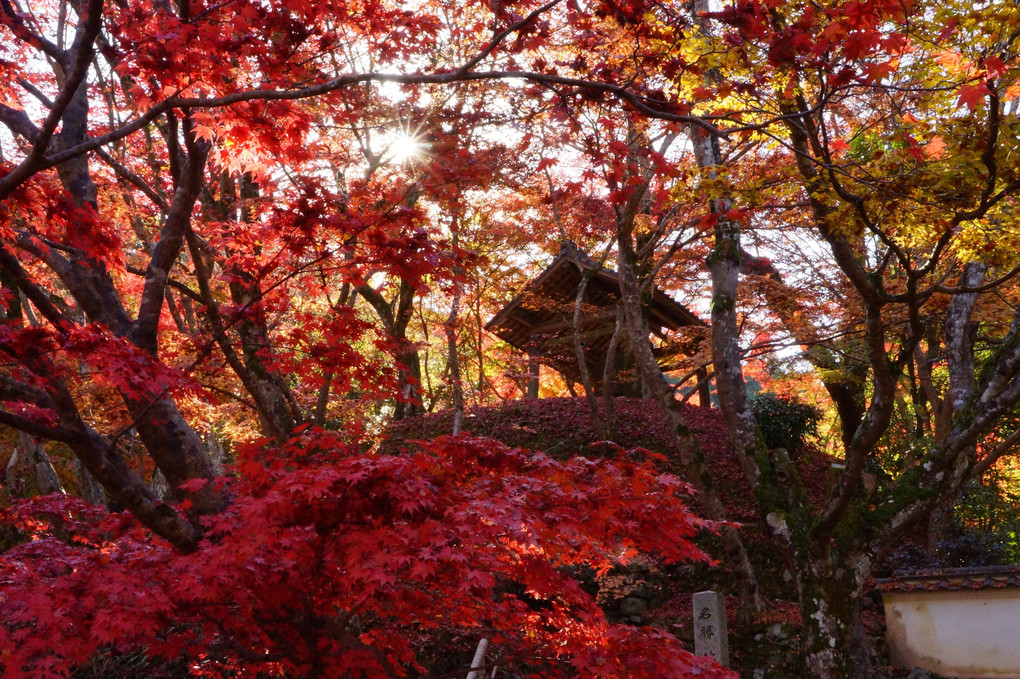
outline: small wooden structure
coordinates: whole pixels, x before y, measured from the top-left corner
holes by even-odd
[[[486,324],[486,329],[529,356],[529,397],[537,397],[538,369],[539,362],[550,366],[575,383],[582,382],[574,338],[574,311],[579,286],[587,275],[588,281],[582,303],[579,325],[588,372],[596,389],[601,382],[617,319],[617,305],[621,295],[618,273],[602,267],[578,250],[574,244],[566,242],[552,263]],[[678,345],[674,333],[684,327],[708,327],[695,314],[656,287],[645,308],[651,331],[660,341],[655,353],[667,371],[679,355],[696,353],[697,337]],[[635,377],[626,376],[629,361],[621,348],[626,340],[621,336],[612,359],[618,377],[615,392],[634,393],[641,388]],[[702,380],[701,403],[708,404],[707,382]]]

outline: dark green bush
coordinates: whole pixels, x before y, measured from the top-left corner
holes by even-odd
[[[817,435],[817,426],[822,414],[818,408],[791,397],[781,396],[768,392],[761,392],[751,398],[752,408],[765,443],[769,449],[785,448],[792,453],[800,449],[808,436]]]

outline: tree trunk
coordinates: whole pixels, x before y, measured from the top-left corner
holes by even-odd
[[[5,483],[11,496],[24,498],[65,492],[60,482],[57,474],[41,442],[35,437],[23,432],[18,432],[19,442],[12,455],[6,469]]]
[[[582,310],[588,284],[592,275],[602,268],[582,272],[582,277],[577,289],[574,302],[571,327],[574,352],[585,393],[585,398],[591,420],[601,440],[611,440],[611,435],[606,426],[606,421],[600,416],[595,386],[591,377],[586,355],[581,326]]]
[[[936,503],[928,517],[926,528],[927,534],[925,548],[928,556],[934,566],[941,564],[944,551],[955,532],[954,518],[957,495],[952,495],[942,498]]]
[[[945,323],[945,343],[950,384],[945,400],[948,417],[950,421],[963,410],[974,395],[976,387],[973,336],[975,329],[972,316],[978,297],[978,292],[956,292],[950,301]],[[927,527],[927,552],[931,558],[938,560],[941,546],[951,537],[954,531],[953,523],[957,494],[953,493],[937,502],[928,518]],[[976,261],[965,264],[958,286],[964,290],[976,288],[984,282],[988,264]],[[976,455],[976,446],[969,446],[966,454],[973,459]]]
[[[87,471],[110,492],[114,499],[135,516],[140,522],[171,543],[182,552],[192,552],[197,548],[201,535],[197,513],[189,513],[190,523],[177,514],[170,506],[160,501],[110,445],[107,440],[79,420],[74,424],[78,434],[68,443]],[[204,496],[193,495],[196,499],[203,500]]]
[[[619,277],[621,289],[620,309],[624,316],[626,337],[642,379],[652,390],[660,413],[669,423],[684,476],[699,492],[699,499],[708,518],[719,521],[727,521],[724,504],[718,496],[700,446],[685,421],[669,385],[658,364],[649,341],[650,331],[645,318],[632,262],[633,255],[627,236],[627,225],[622,223],[619,238]],[[741,604],[742,615],[762,611],[764,607],[758,588],[756,575],[743,543],[736,529],[726,524],[719,532],[727,563],[732,571]]]
[[[420,358],[417,348],[408,339],[402,338],[399,341],[399,348],[395,355],[395,360],[398,373],[397,382],[397,392],[395,419],[402,419],[419,415],[424,412],[421,395],[421,369]]]
[[[106,497],[102,486],[85,468],[79,459],[75,458],[73,467],[78,484],[81,497],[88,503],[99,506],[107,506]]]
[[[258,409],[262,431],[281,442],[286,440],[296,425],[295,415],[289,402],[288,388],[282,377],[267,366],[266,360],[273,352],[265,317],[261,307],[261,291],[256,282],[249,280],[235,280],[229,284],[232,302],[241,309],[242,316],[235,326],[241,342],[243,360],[248,376],[245,385],[255,402],[259,405]],[[232,276],[248,279],[248,275],[233,271]]]
[[[395,400],[395,419],[401,419],[418,415],[424,412],[421,393],[421,362],[417,347],[406,337],[407,328],[412,315],[416,289],[408,279],[401,278],[395,298],[388,302],[379,291],[367,284],[358,287],[359,294],[370,303],[382,321],[388,337],[394,344],[396,349],[394,357],[397,371],[397,392]]]
[[[250,272],[234,268],[227,271],[231,277],[229,288],[232,302],[240,311],[240,316],[234,325],[241,343],[243,360],[246,373],[245,385],[258,407],[262,431],[281,442],[287,439],[301,417],[287,383],[281,375],[269,367],[273,352],[269,329],[262,300],[263,291]],[[254,222],[254,202],[259,196],[259,188],[249,175],[242,175],[236,183],[225,172],[221,179],[221,198],[226,218],[238,220],[245,228]],[[256,254],[261,254],[260,248],[256,248]]]
[[[447,320],[443,326],[447,341],[447,360],[449,368],[453,400],[453,409],[454,413],[452,431],[453,436],[460,435],[463,426],[464,412],[464,406],[463,387],[457,343],[457,323],[461,294],[461,288],[458,284]]]
[[[818,679],[870,679],[874,673],[868,652],[861,610],[861,603],[864,584],[871,572],[871,561],[861,554],[852,554],[843,559],[841,564],[834,565],[832,556],[810,557],[795,575],[797,583],[800,608],[804,632],[802,640],[805,660],[811,677]]]
[[[614,332],[607,347],[602,379],[603,401],[604,412],[600,415],[605,423],[606,440],[613,441],[617,436],[617,415],[615,395],[616,388],[617,356],[622,353],[619,346],[619,342],[624,329],[624,319],[622,313],[618,307],[614,327]]]
[[[527,354],[527,378],[525,398],[532,399],[537,399],[539,395],[540,373],[539,349],[533,344],[528,347]]]
[[[122,394],[130,413],[135,418],[138,435],[158,468],[162,471],[176,499],[190,501],[188,515],[197,528],[201,516],[217,513],[225,507],[225,497],[209,488],[204,488],[197,491],[180,490],[180,485],[192,479],[212,479],[217,475],[215,466],[201,437],[184,419],[174,402],[167,397],[159,396],[147,402],[127,394]]]
[[[757,429],[757,424],[748,400],[742,370],[736,307],[740,268],[740,224],[727,216],[731,208],[730,201],[723,196],[710,200],[709,207],[715,218],[715,246],[708,258],[712,284],[711,319],[712,358],[716,379],[716,389],[725,423],[745,476],[754,492],[758,494],[760,470],[757,460],[768,455]],[[722,161],[717,139],[700,128],[692,128],[690,135],[698,165],[707,171],[710,178],[715,179],[716,171]],[[763,609],[762,600],[755,587],[750,603],[757,612]],[[694,0],[695,11],[706,12],[709,5],[703,0]]]

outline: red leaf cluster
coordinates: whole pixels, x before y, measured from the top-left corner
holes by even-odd
[[[365,455],[329,433],[310,428],[272,454],[255,446],[241,452],[237,478],[229,482],[236,504],[212,521],[200,550],[187,556],[175,552],[121,515],[106,516],[71,499],[53,497],[14,506],[4,518],[23,542],[5,553],[0,564],[0,659],[6,676],[64,676],[101,650],[124,652],[142,649],[150,656],[187,661],[196,675],[367,677],[415,676],[427,672],[421,650],[440,639],[491,639],[499,664],[525,676],[657,677],[732,676],[729,672],[686,652],[674,638],[660,631],[610,625],[597,605],[570,575],[571,566],[582,564],[603,570],[639,551],[667,562],[705,559],[689,540],[708,523],[693,517],[679,497],[687,485],[626,454],[613,459],[560,461],[485,439],[441,438],[404,455]],[[472,648],[461,649],[465,666]]]

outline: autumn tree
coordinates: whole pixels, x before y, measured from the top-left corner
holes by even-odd
[[[699,471],[698,451],[673,404],[642,325],[641,297],[690,241],[665,238],[686,228],[711,238],[712,367],[722,408],[777,556],[798,587],[809,671],[818,677],[869,675],[860,622],[860,596],[879,559],[967,483],[1012,449],[1017,435],[1003,425],[1020,398],[1017,318],[992,300],[1012,297],[1015,191],[1015,14],[1006,6],[874,1],[687,3],[614,2],[424,3],[414,9],[382,1],[341,6],[87,1],[25,7],[0,1],[0,67],[2,287],[0,424],[66,447],[115,502],[176,549],[183,569],[219,553],[205,537],[210,530],[224,546],[229,521],[265,516],[266,482],[347,501],[343,477],[326,489],[273,464],[289,445],[320,445],[295,435],[307,423],[343,423],[347,444],[368,424],[370,405],[407,391],[401,404],[418,404],[409,326],[428,281],[457,281],[466,206],[493,184],[544,187],[549,212],[568,207],[566,194],[605,181],[582,211],[602,218],[585,227],[608,256],[615,247],[631,352],[675,427],[679,457],[707,499],[714,484]],[[742,282],[754,282],[780,325],[805,351],[840,420],[843,467],[825,504],[811,507],[787,452],[766,448],[743,389]],[[236,440],[260,438],[271,481],[254,464],[225,486],[197,423],[215,398],[237,420],[256,420]],[[387,124],[421,117],[435,162],[417,169],[378,163],[392,136]],[[883,455],[906,384],[920,420],[906,454],[891,464]],[[826,283],[768,253],[768,242],[812,239]],[[499,108],[499,98],[550,113],[539,160],[526,128]],[[122,446],[134,435],[170,487],[173,503],[159,498]],[[545,171],[578,152],[593,175],[557,187]],[[317,657],[294,640],[273,640],[297,668]],[[316,517],[272,529],[334,534],[337,525]],[[590,114],[607,147],[584,146],[579,116]],[[481,119],[502,127],[500,145],[470,126]],[[269,647],[259,634],[238,642],[246,650]],[[733,563],[743,562],[737,540],[726,538]],[[669,137],[680,151],[670,155],[654,141]],[[826,299],[803,295],[834,282]],[[749,256],[747,240],[762,242],[763,255]],[[450,304],[450,339],[460,311]],[[747,568],[745,601],[756,594]]]
[[[993,7],[956,25],[956,7],[925,8],[862,3],[821,7],[747,2],[712,13],[694,3],[690,23],[675,22],[679,31],[695,27],[686,58],[699,58],[702,67],[675,81],[704,98],[713,115],[734,121],[729,136],[762,134],[752,163],[772,159],[799,187],[808,214],[791,209],[784,218],[811,224],[793,233],[820,239],[825,271],[838,271],[845,300],[840,321],[859,349],[834,362],[833,355],[851,345],[828,339],[823,328],[831,322],[788,286],[778,262],[748,256],[740,241],[769,220],[761,199],[733,180],[741,175],[724,153],[728,140],[704,128],[691,130],[691,145],[699,165],[716,246],[708,261],[712,276],[713,359],[721,405],[778,556],[796,579],[805,629],[806,659],[812,676],[869,676],[871,672],[860,619],[860,596],[878,561],[971,479],[1013,448],[999,424],[1015,410],[1019,390],[1013,350],[1017,325],[1009,312],[996,322],[976,311],[982,293],[1009,294],[1014,264],[995,247],[974,247],[991,233],[1010,239],[1010,208],[1017,186],[1007,151],[1012,145],[1008,62],[1013,58],[1008,29],[991,29],[1004,20]],[[739,274],[755,274],[781,323],[805,349],[839,416],[845,464],[827,503],[811,507],[787,451],[766,448],[746,398],[737,323]],[[929,399],[943,409],[939,434],[916,439],[919,449],[900,467],[882,460],[901,386],[918,356],[925,370],[942,363],[949,380],[943,392],[929,383]],[[990,342],[986,351],[975,351],[975,338],[984,335]]]
[[[570,203],[555,209],[561,224],[569,217],[600,225],[588,239],[603,256],[599,266],[616,269],[621,286],[614,337],[628,356],[638,375],[674,429],[675,454],[686,477],[698,488],[700,503],[707,515],[724,522],[728,517],[725,505],[706,465],[703,451],[684,420],[675,387],[664,375],[660,361],[649,340],[652,336],[645,308],[657,285],[666,285],[674,292],[681,292],[670,280],[695,260],[694,269],[700,268],[701,243],[705,238],[704,220],[689,206],[684,176],[690,174],[692,158],[677,149],[682,129],[676,125],[651,125],[640,116],[616,115],[611,107],[588,105],[584,110],[564,113],[576,129],[577,144],[586,151],[581,196],[592,192],[605,194],[604,210],[566,210]],[[724,558],[734,577],[745,614],[762,607],[755,574],[738,530],[727,528],[720,531]],[[701,373],[698,348],[706,337],[671,337],[673,354],[680,348],[695,355],[695,370],[688,370],[685,378]],[[592,393],[594,380],[586,378],[584,387],[591,406],[593,421],[611,417],[612,405],[600,413]],[[604,371],[609,375],[619,367],[609,362],[615,358],[610,351]],[[583,298],[586,281],[582,280],[577,293],[577,308]],[[605,379],[602,385],[612,397],[612,379]],[[578,364],[583,364],[583,347],[578,346]],[[581,345],[579,329],[575,327],[574,342]]]
[[[436,247],[407,202],[407,184],[395,172],[371,173],[339,187],[316,174],[325,162],[361,167],[374,161],[349,143],[346,159],[329,154],[328,139],[318,141],[322,155],[308,153],[316,115],[300,99],[356,115],[365,108],[364,91],[351,85],[374,78],[368,65],[344,60],[337,27],[321,25],[312,13],[292,21],[273,9],[237,8],[229,14],[235,26],[220,35],[222,18],[192,7],[111,8],[105,21],[101,2],[53,15],[54,25],[28,20],[12,6],[4,8],[14,62],[50,63],[50,78],[37,69],[10,72],[11,102],[1,112],[18,145],[0,191],[5,201],[4,276],[48,323],[44,328],[13,328],[5,344],[17,366],[6,388],[11,401],[33,405],[4,412],[5,424],[67,444],[116,499],[185,550],[199,538],[198,516],[222,509],[222,499],[209,489],[183,493],[192,514],[187,522],[159,504],[115,447],[127,431],[136,431],[172,489],[193,478],[212,478],[214,471],[203,442],[181,412],[174,397],[190,384],[159,362],[164,307],[196,345],[182,374],[202,372],[206,361],[222,362],[233,370],[245,395],[233,395],[257,412],[263,433],[280,440],[320,408],[283,376],[288,373],[321,390],[325,376],[345,368],[344,381],[372,375],[351,344],[370,330],[339,297],[323,311],[311,303],[291,305],[297,290],[366,285],[374,272],[390,272],[411,283],[437,266]],[[75,402],[73,390],[99,390],[96,380],[120,393],[124,406],[111,432],[97,431]],[[376,5],[346,23],[344,30],[373,45],[372,26],[401,21],[425,30],[437,19]],[[305,80],[312,71],[365,66],[363,74],[297,92],[269,95],[251,87],[276,81],[284,87]],[[82,359],[105,362],[83,373],[88,381],[72,389],[74,364]],[[30,348],[57,332],[59,350],[37,353]],[[276,40],[281,29],[297,31],[294,46]],[[409,304],[402,304],[392,322],[406,323]],[[91,352],[98,342],[112,346],[97,360]],[[458,79],[439,72],[429,78],[440,83]],[[156,218],[137,215],[143,200]],[[33,105],[47,112],[41,121],[32,119]],[[118,230],[120,215],[126,215],[130,231]],[[100,75],[93,84],[86,78],[90,67]],[[339,270],[341,280],[320,273]],[[97,165],[86,155],[96,149]]]
[[[373,168],[373,147],[357,145],[358,120],[376,121],[386,95],[364,83],[394,82],[416,87],[515,77],[514,55],[528,53],[581,9],[544,17],[560,3],[513,8],[423,6],[417,13],[383,3],[331,9],[310,5],[105,3],[100,0],[25,8],[3,2],[3,169],[0,181],[4,322],[0,423],[67,447],[127,515],[108,515],[65,498],[19,504],[8,513],[2,596],[32,604],[6,606],[2,632],[5,672],[65,674],[116,640],[170,661],[191,653],[211,670],[373,676],[420,670],[419,647],[447,635],[494,635],[507,664],[544,676],[726,673],[684,651],[667,635],[611,627],[566,568],[583,562],[599,569],[637,549],[669,561],[700,557],[687,540],[699,526],[676,497],[686,487],[623,452],[618,463],[553,462],[491,443],[435,444],[418,456],[378,457],[364,454],[358,442],[366,417],[355,412],[336,436],[308,426],[357,393],[378,397],[402,382],[378,367],[378,352],[391,350],[424,279],[458,274],[426,204],[448,208],[458,195],[443,186],[484,189],[490,182],[478,155],[427,169],[445,172],[432,184],[396,168]],[[214,398],[246,410],[253,425],[233,440],[233,464],[224,478],[198,430]],[[122,445],[135,435],[171,491],[165,501],[149,484],[150,467],[130,460]],[[53,641],[44,630],[87,628],[97,633],[65,637],[58,655],[26,639]],[[456,156],[463,111],[453,117],[447,141],[429,142],[435,155]],[[396,282],[397,302],[377,304],[377,276]],[[440,39],[462,45],[450,58],[431,49]],[[370,304],[384,327],[367,319],[356,297]]]

